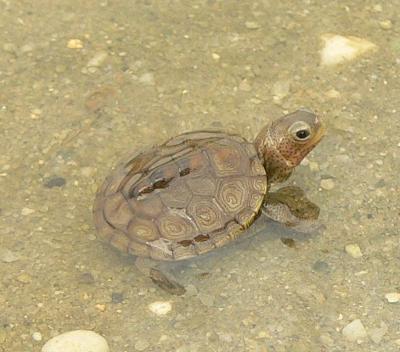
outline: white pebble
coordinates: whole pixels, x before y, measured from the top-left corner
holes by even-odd
[[[149,72],[142,74],[139,78],[139,82],[140,82],[147,85],[154,85],[154,74],[150,72]]]
[[[345,246],[345,250],[346,252],[347,253],[354,258],[359,258],[363,255],[360,248],[357,244],[349,244]]]
[[[95,54],[92,58],[91,58],[87,64],[87,67],[98,67],[102,65],[108,56],[108,53],[105,51],[100,51],[96,53]]]
[[[392,22],[389,20],[382,20],[384,21],[380,21],[379,24],[381,28],[387,30],[392,28]]]
[[[0,261],[7,263],[11,263],[16,261],[19,259],[18,256],[13,253],[13,252],[6,248],[0,248]]]
[[[100,335],[92,331],[84,330],[76,330],[74,331],[67,332],[50,339],[43,347],[41,352],[104,352],[109,352],[109,348],[106,340]]]
[[[42,340],[42,336],[40,332],[34,332],[32,335],[33,340],[36,341],[40,341]]]
[[[332,34],[324,34],[322,38],[324,42],[324,46],[320,53],[321,57],[321,64],[326,66],[335,65],[343,62],[352,60],[357,57],[371,50],[374,50],[378,47],[373,43],[364,39],[352,36],[346,37],[338,35]]]
[[[67,44],[67,47],[71,49],[79,49],[83,48],[83,44],[81,40],[77,39],[70,39]]]
[[[144,351],[149,347],[149,343],[146,340],[140,339],[135,343],[135,349],[138,351]]]
[[[21,215],[25,216],[28,215],[29,215],[35,212],[35,210],[33,209],[28,208],[24,207],[21,211]]]
[[[260,26],[257,22],[251,21],[246,21],[245,23],[245,27],[248,29],[259,29],[260,27]]]
[[[350,341],[356,341],[364,338],[368,335],[360,319],[356,319],[347,325],[342,329],[342,333],[344,337]]]
[[[334,183],[333,179],[328,178],[330,179],[325,179],[321,180],[320,184],[321,188],[323,188],[325,190],[331,190],[335,187],[335,183]]]
[[[165,315],[169,313],[171,311],[172,307],[171,303],[167,301],[157,301],[148,305],[149,310],[157,315]]]
[[[400,293],[398,292],[391,292],[393,293],[389,293],[385,294],[385,297],[389,303],[396,303],[400,301]]]

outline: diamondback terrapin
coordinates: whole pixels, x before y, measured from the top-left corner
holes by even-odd
[[[154,259],[160,261],[177,261],[200,255],[233,241],[250,226],[262,211],[274,219],[289,224],[300,217],[290,209],[285,212],[291,192],[283,192],[283,197],[268,197],[271,184],[286,181],[294,169],[322,138],[324,129],[319,118],[311,111],[299,110],[274,121],[263,128],[253,143],[238,135],[217,131],[199,131],[181,134],[160,145],[153,147],[142,153],[132,156],[118,165],[106,179],[97,193],[94,205],[94,222],[99,236],[121,251],[138,257]],[[154,267],[150,272],[153,281],[180,294],[183,288]]]

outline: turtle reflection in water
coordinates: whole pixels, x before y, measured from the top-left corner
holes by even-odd
[[[162,144],[130,158],[119,165],[104,182],[97,193],[94,205],[94,220],[99,237],[107,241],[121,251],[136,256],[138,267],[147,272],[155,283],[172,293],[183,294],[185,289],[170,276],[160,270],[157,261],[177,261],[200,255],[222,246],[238,238],[255,220],[262,213],[274,220],[293,227],[301,227],[303,222],[309,222],[318,218],[318,208],[306,199],[302,191],[294,187],[287,187],[279,191],[269,193],[271,184],[285,181],[300,162],[318,143],[324,135],[324,129],[319,118],[311,111],[299,110],[274,121],[262,129],[253,144],[240,136],[218,131],[199,131],[181,134]],[[147,258],[154,260],[154,265],[143,265]]]

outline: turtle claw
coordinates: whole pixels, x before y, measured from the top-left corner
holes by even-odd
[[[151,267],[150,272],[150,277],[153,282],[154,283],[162,289],[167,292],[171,294],[180,296],[181,295],[185,294],[186,290],[184,287],[175,281],[169,278],[161,271],[157,269]]]

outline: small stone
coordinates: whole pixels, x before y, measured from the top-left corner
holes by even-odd
[[[212,307],[214,304],[214,297],[212,295],[204,294],[199,294],[199,298],[202,304],[208,307]]]
[[[245,27],[248,29],[253,29],[251,30],[259,29],[261,27],[257,22],[251,21],[246,21],[245,23]]]
[[[345,37],[340,35],[330,34],[325,34],[321,37],[324,42],[324,46],[321,52],[321,65],[325,66],[329,66],[336,65],[343,62],[352,60],[361,55],[369,51],[377,49],[377,46],[373,43],[367,40],[360,38],[352,36]]]
[[[34,49],[34,44],[29,43],[27,44],[26,44],[20,47],[20,53],[23,53],[21,54],[32,52]]]
[[[185,287],[186,290],[185,295],[185,296],[189,297],[196,296],[198,294],[198,290],[197,290],[196,286],[195,286],[191,284],[190,284]]]
[[[238,88],[239,88],[239,90],[247,92],[251,91],[252,88],[247,79],[245,79],[241,81]]]
[[[38,341],[38,342],[42,340],[42,336],[40,332],[34,332],[32,335],[32,337],[34,341]]]
[[[160,316],[168,314],[172,309],[172,306],[170,302],[166,301],[157,301],[148,305],[149,310],[155,314]]]
[[[85,272],[80,275],[80,277],[79,282],[83,284],[94,284],[95,280],[93,275],[89,272]]]
[[[17,281],[21,282],[19,283],[27,284],[31,282],[32,281],[32,277],[28,274],[27,273],[23,273],[17,276]]]
[[[154,74],[150,72],[149,72],[142,74],[139,78],[139,82],[140,82],[147,85],[154,85]]]
[[[41,352],[89,352],[109,352],[109,348],[106,340],[100,335],[92,331],[84,330],[77,330],[73,331],[67,332],[50,339],[43,347]]]
[[[91,167],[82,167],[80,171],[82,176],[87,177],[92,177],[96,170],[94,169],[96,168]]]
[[[220,59],[220,55],[219,55],[216,53],[212,53],[212,58],[216,61],[218,61]]]
[[[345,249],[346,253],[347,253],[354,258],[359,258],[363,256],[363,255],[359,246],[357,245],[359,244],[349,244],[345,246]]]
[[[281,80],[283,81],[278,81],[273,84],[272,88],[272,92],[273,98],[275,102],[279,101],[286,97],[290,92],[290,88],[291,82],[288,80]]]
[[[96,53],[95,54],[89,61],[86,66],[89,67],[99,67],[104,63],[108,56],[108,53],[105,51],[100,51]]]
[[[383,8],[381,4],[377,4],[373,6],[373,11],[376,12],[382,12],[383,10]]]
[[[119,292],[112,292],[111,296],[112,302],[112,303],[119,304],[117,303],[122,303],[124,299],[123,293]]]
[[[83,48],[83,44],[81,40],[79,39],[70,39],[67,44],[67,47],[71,49],[79,49]]]
[[[24,207],[21,211],[21,215],[26,216],[31,214],[35,212],[35,210],[30,208]]]
[[[379,344],[381,341],[383,337],[388,331],[388,327],[386,323],[382,322],[381,323],[379,328],[374,328],[369,330],[368,333],[371,339],[374,343]]]
[[[0,261],[4,262],[5,263],[11,263],[17,261],[19,258],[13,252],[6,248],[0,248]]]
[[[380,27],[385,30],[388,30],[392,28],[392,22],[389,20],[384,20],[379,22]]]
[[[44,187],[49,188],[61,187],[65,185],[66,183],[66,182],[65,178],[57,176],[55,176],[48,178],[44,183]]]
[[[330,271],[330,267],[329,264],[324,261],[320,260],[318,260],[313,264],[312,269],[317,272],[324,272],[326,273]]]
[[[339,98],[341,96],[340,92],[334,89],[331,89],[324,94],[329,98]]]
[[[104,304],[96,304],[95,306],[97,310],[99,310],[101,312],[105,312],[106,308],[106,305]]]
[[[16,45],[12,43],[4,43],[3,45],[3,49],[5,52],[12,53],[16,53],[17,49]]]
[[[325,333],[320,335],[320,340],[324,345],[328,346],[332,346],[334,345],[334,341],[333,338],[327,333]]]
[[[366,337],[367,333],[360,319],[356,319],[347,325],[342,329],[342,333],[344,337],[350,341],[355,341],[360,340]]]
[[[142,351],[146,350],[149,346],[149,344],[146,340],[140,339],[135,343],[135,349],[138,351]]]
[[[320,187],[325,190],[332,190],[335,186],[334,180],[330,178],[326,179],[322,179],[320,182]]]
[[[393,293],[389,293],[385,294],[385,297],[389,303],[398,303],[400,300],[400,293],[398,292],[391,292]]]
[[[320,170],[320,168],[318,163],[313,161],[310,161],[309,164],[310,171],[315,172],[321,171]]]

